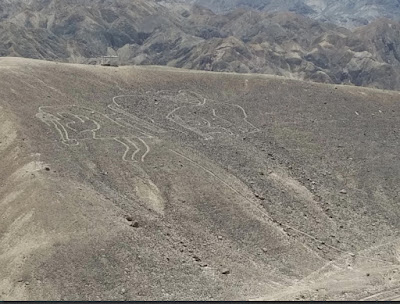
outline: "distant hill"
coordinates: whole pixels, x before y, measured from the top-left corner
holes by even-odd
[[[272,12],[283,11],[288,11],[310,17],[314,19],[331,22],[342,26],[351,27],[365,25],[375,20],[383,17],[392,19],[398,21],[400,20],[400,0],[339,0],[335,1],[327,0],[281,0],[277,1],[271,0],[180,0],[184,2],[193,3],[209,8],[218,13],[225,13],[240,7]]]
[[[161,65],[192,69],[246,73],[261,73],[279,75],[297,79],[338,84],[342,83],[396,90],[400,89],[400,24],[395,20],[375,17],[394,16],[397,8],[394,1],[389,2],[359,1],[352,5],[353,1],[342,1],[340,6],[331,1],[273,1],[257,0],[253,1],[169,0],[103,0],[39,0],[21,1],[0,0],[0,56],[11,56],[95,64],[100,56],[108,54],[119,55],[122,64]],[[368,25],[356,28],[347,28],[340,26],[349,22],[335,22],[335,16],[341,16],[347,20],[346,14],[356,16],[363,14]]]

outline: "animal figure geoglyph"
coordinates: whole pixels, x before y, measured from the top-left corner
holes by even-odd
[[[57,131],[62,143],[71,146],[80,145],[81,142],[89,140],[112,141],[116,142],[126,148],[121,160],[137,162],[144,162],[151,149],[148,142],[161,136],[166,132],[161,126],[173,125],[198,135],[207,140],[212,140],[218,134],[225,136],[231,136],[258,132],[260,130],[249,122],[247,113],[242,106],[228,103],[209,100],[198,94],[190,91],[181,90],[177,92],[164,91],[142,94],[115,96],[108,108],[113,114],[103,114],[92,109],[74,105],[58,106],[41,106],[36,116],[47,125]]]

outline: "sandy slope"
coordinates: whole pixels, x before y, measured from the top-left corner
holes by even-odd
[[[18,300],[138,300],[345,299],[396,298],[399,279],[398,239],[399,231],[399,93],[349,87],[321,85],[263,76],[197,72],[153,67],[104,68],[97,66],[72,65],[13,58],[0,58],[0,69],[0,298]]]

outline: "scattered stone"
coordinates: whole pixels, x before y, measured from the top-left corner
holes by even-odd
[[[126,289],[124,287],[121,291],[122,294],[126,293]]]
[[[46,171],[50,171],[50,168],[48,167],[45,168]]]
[[[133,220],[133,217],[131,216],[126,216],[126,220],[130,222],[134,221]]]
[[[266,199],[266,198],[261,195],[257,194],[255,194],[255,197],[263,201]]]
[[[223,240],[223,237],[222,236],[218,236],[218,240],[221,240],[219,241]]]
[[[136,220],[135,222],[132,222],[131,227],[136,228],[140,227],[139,226],[139,224]]]
[[[343,188],[340,192],[340,194],[347,194],[347,191],[344,189]]]
[[[262,250],[265,254],[266,252],[267,254],[268,250],[267,248],[263,248]]]
[[[196,262],[200,262],[202,260],[197,256],[193,256],[193,258]]]
[[[226,275],[230,274],[230,270],[228,269],[224,269],[220,272],[225,275]]]

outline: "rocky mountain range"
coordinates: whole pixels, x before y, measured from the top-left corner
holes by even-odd
[[[400,86],[400,24],[396,21],[399,9],[398,1],[318,1],[314,0],[284,1],[259,0],[253,1],[238,0],[224,1],[199,0],[82,0],[0,0],[0,56],[17,56],[80,63],[98,63],[100,55],[119,55],[121,64],[154,65],[164,65],[181,68],[229,72],[274,74],[291,78],[328,83],[348,84],[398,90]]]
[[[400,20],[400,1],[396,0],[340,0],[336,1],[326,0],[281,0],[279,1],[269,0],[180,0],[184,2],[194,3],[211,9],[217,13],[226,13],[239,7],[271,12],[288,11],[303,15],[318,20],[331,22],[342,26],[351,27],[365,25],[376,19],[384,17],[396,20]]]

